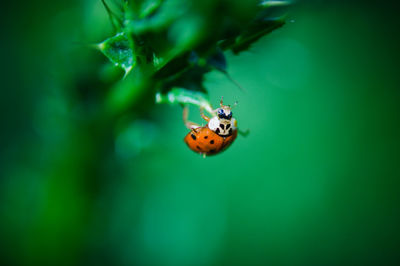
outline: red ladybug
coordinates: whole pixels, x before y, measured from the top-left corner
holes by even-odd
[[[204,156],[217,154],[223,151],[231,145],[236,138],[238,132],[236,119],[232,117],[231,107],[223,105],[223,101],[221,98],[220,107],[214,111],[215,115],[211,118],[204,115],[201,108],[201,116],[208,122],[204,127],[187,120],[188,114],[188,110],[185,106],[183,117],[186,127],[191,130],[184,139],[185,142],[191,150]]]

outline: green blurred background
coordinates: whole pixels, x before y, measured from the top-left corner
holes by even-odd
[[[238,56],[227,52],[228,72],[248,91],[244,94],[221,73],[207,73],[205,85],[215,106],[223,95],[226,103],[240,102],[234,113],[242,130],[250,129],[249,137],[241,137],[223,154],[205,159],[189,150],[183,142],[186,130],[181,120],[180,106],[154,105],[154,95],[143,95],[124,115],[113,121],[97,113],[113,80],[121,74],[113,71],[100,53],[76,43],[98,42],[111,35],[111,26],[100,0],[19,2],[2,6],[0,55],[2,60],[0,107],[0,265],[396,265],[400,264],[399,125],[400,76],[399,71],[399,22],[395,4],[374,2],[314,1],[297,2],[289,10],[287,22],[283,27],[264,37]],[[198,110],[191,108],[191,119],[200,122]]]

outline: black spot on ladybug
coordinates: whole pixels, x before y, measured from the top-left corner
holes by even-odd
[[[224,124],[220,124],[220,126],[222,129],[223,131],[225,129],[225,125]]]
[[[229,129],[229,134],[232,134],[232,128]]]
[[[195,147],[200,151],[201,151],[201,148],[198,146]]]
[[[210,144],[214,144],[214,140],[212,140],[211,139]]]
[[[220,129],[218,127],[215,132],[218,134],[220,133]]]
[[[207,139],[208,137],[209,136],[204,136],[204,139]]]
[[[226,130],[228,130],[230,128],[231,124],[227,124],[226,126]]]
[[[215,153],[217,151],[215,149],[211,149],[210,152],[211,153]]]
[[[195,140],[196,140],[196,136],[193,134],[191,134],[192,139]]]

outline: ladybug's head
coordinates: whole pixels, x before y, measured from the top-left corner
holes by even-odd
[[[232,117],[232,113],[231,109],[236,106],[237,102],[233,107],[229,106],[223,105],[223,100],[221,99],[220,107],[215,110],[216,114],[217,115],[212,118],[211,118],[208,124],[209,129],[210,129],[216,133],[220,136],[225,137],[231,136],[232,135],[234,130],[236,130],[237,124],[235,118]]]
[[[230,107],[228,106],[223,106],[225,107],[218,108],[217,111],[217,115],[219,119],[222,119],[231,120],[232,116],[232,112]]]
[[[231,106],[227,105],[223,105],[223,98],[221,98],[220,104],[220,108],[216,109],[217,115],[219,119],[231,120],[232,118],[232,113],[231,109],[236,106],[237,104],[237,102],[235,102],[234,106],[231,108]]]

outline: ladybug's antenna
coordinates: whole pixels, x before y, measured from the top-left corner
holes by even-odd
[[[236,100],[234,104],[232,107],[229,105],[224,105],[223,102],[223,96],[221,96],[220,104],[220,108],[229,107],[227,108],[232,109],[236,107],[238,103]],[[218,108],[215,109],[211,111],[214,113],[217,112]]]
[[[223,96],[221,96],[220,105],[221,108],[225,107],[229,107],[231,109],[235,108],[238,104],[238,100],[237,102],[236,100],[232,107],[229,105],[227,106],[223,104]],[[215,111],[218,109],[213,110]]]
[[[235,101],[234,105],[230,108],[233,109],[238,105],[238,101]]]

